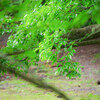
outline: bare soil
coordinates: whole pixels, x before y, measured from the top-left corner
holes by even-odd
[[[54,73],[57,68],[51,66],[52,68],[53,69],[48,71],[46,67],[46,71],[35,68],[37,67],[33,67],[29,70],[29,74],[32,75],[35,69],[36,70],[37,70],[37,75],[44,79],[50,78],[49,79],[51,80],[50,83],[59,88],[66,93],[67,91],[67,94],[71,96],[72,100],[80,100],[80,96],[81,97],[85,97],[85,99],[81,99],[82,100],[100,100],[100,57],[96,59],[95,56],[100,53],[100,45],[87,45],[89,46],[84,46],[78,47],[76,48],[76,52],[73,57],[72,60],[74,61],[81,62],[79,63],[83,66],[82,70],[82,74],[81,78],[76,77],[76,78],[69,79],[65,77],[61,76],[54,76]],[[0,90],[0,91],[7,90],[7,93],[11,92],[10,91],[10,90],[8,92],[7,88],[9,87],[9,90],[11,86],[11,83],[7,84],[2,84]],[[1,77],[4,79],[2,80],[7,79],[11,79],[13,82],[13,78],[12,80],[10,75],[10,78],[7,78],[8,76],[8,74],[6,78],[6,76],[5,74],[5,77]],[[50,92],[51,91],[45,90],[44,92],[45,94]],[[36,91],[38,90],[34,90],[34,94]],[[15,85],[13,84],[16,88],[16,83]],[[65,53],[61,54],[64,55],[64,54]],[[23,86],[20,87],[23,88]],[[22,95],[21,92],[20,95]],[[57,96],[58,98],[60,97],[58,96]],[[49,66],[50,68],[50,65],[48,65]],[[88,95],[91,94],[93,95]],[[5,100],[7,99],[2,99]],[[32,100],[34,99],[29,99]],[[56,99],[51,99],[54,100]],[[18,100],[20,100],[19,98]],[[38,98],[37,100],[39,100]],[[33,93],[33,90],[32,91]],[[30,94],[31,96],[31,93]]]

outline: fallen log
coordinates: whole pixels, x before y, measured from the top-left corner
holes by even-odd
[[[76,29],[72,29],[69,33],[62,35],[62,38],[68,38],[70,40],[74,40],[82,38],[86,36],[86,39],[84,40],[93,39],[99,37],[100,37],[100,25],[96,24],[95,25],[85,26],[87,27]]]

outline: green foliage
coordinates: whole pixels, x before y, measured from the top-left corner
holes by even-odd
[[[65,76],[71,77],[76,75],[81,76],[78,72],[79,69],[80,71],[80,64],[76,62],[71,62],[71,58],[75,52],[75,49],[73,48],[74,42],[68,40],[68,38],[66,39],[61,38],[62,35],[66,33],[66,34],[71,31],[70,30],[74,28],[78,28],[82,27],[87,23],[91,24],[96,23],[100,24],[99,15],[100,17],[100,7],[97,5],[100,4],[98,0],[81,0],[83,1],[77,0],[47,0],[43,5],[43,0],[1,0],[0,3],[0,31],[0,35],[4,34],[5,33],[11,33],[11,35],[8,40],[6,48],[0,49],[5,53],[10,53],[23,50],[27,52],[24,53],[19,55],[13,56],[12,55],[12,59],[20,60],[25,58],[26,56],[27,58],[25,65],[26,63],[26,65],[30,63],[33,64],[39,60],[44,61],[52,61],[52,63],[54,63],[60,60],[63,60],[57,64],[57,67],[60,63],[63,67],[58,68],[58,72],[62,72]],[[64,51],[65,51],[67,55],[63,56],[62,58],[58,58],[57,56],[61,51],[61,46],[63,45],[65,46]],[[17,62],[12,66],[17,66],[20,70],[20,65],[17,64]],[[52,48],[56,48],[56,52],[52,52]],[[92,21],[88,22],[90,18],[91,20]],[[23,63],[22,66],[24,66]]]

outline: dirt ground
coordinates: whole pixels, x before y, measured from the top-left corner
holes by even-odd
[[[89,46],[85,46],[77,47],[76,51],[76,55],[75,53],[72,59],[74,61],[80,62],[81,65],[85,67],[82,68],[82,74],[81,78],[75,78],[69,79],[62,76],[54,76],[54,73],[57,68],[55,67],[52,68],[52,70],[48,70],[47,67],[45,71],[40,71],[40,69],[38,69],[38,75],[42,78],[46,79],[50,79],[50,81],[49,82],[47,81],[49,83],[50,83],[59,88],[66,93],[67,91],[67,94],[71,96],[72,99],[70,100],[100,100],[100,58],[95,59],[96,54],[100,53],[100,45],[87,45]],[[13,79],[9,78],[6,78],[6,77],[6,75],[4,79],[10,79],[9,83],[7,83],[1,84],[0,86],[0,90],[3,94],[3,90],[5,94],[6,93],[10,93],[12,90],[10,91],[12,85],[11,85],[12,83],[10,83],[11,82],[13,81]],[[30,73],[28,74],[32,75],[33,71],[34,71],[34,67],[29,71]],[[13,85],[14,87],[18,87],[20,85],[16,86],[17,83],[18,84],[18,82],[17,81],[15,85],[14,83]],[[37,90],[30,90],[32,92],[37,93]],[[44,93],[46,94],[51,91],[48,91],[46,90]],[[37,100],[48,100],[46,99],[35,99]],[[58,99],[49,99],[52,100],[60,100]],[[84,97],[84,99],[80,99],[80,97]],[[1,99],[4,100],[11,100],[9,99]],[[15,99],[18,100],[24,100],[24,99]],[[35,100],[33,99],[28,99],[29,100]],[[8,86],[10,88],[7,90]],[[9,76],[8,74],[7,77],[10,77]],[[28,90],[26,88],[26,87],[24,89]],[[24,86],[20,87],[23,88],[23,87]],[[22,94],[21,92],[20,95]],[[6,97],[8,96],[3,96]],[[30,88],[32,89],[32,87]],[[6,91],[4,91],[5,89]],[[14,89],[13,91],[15,91]],[[16,95],[16,92],[15,93]],[[26,99],[25,100],[28,100]]]
[[[99,95],[100,97],[100,89],[98,91],[98,88],[100,88],[100,56],[99,58],[94,57],[98,54],[100,54],[100,45],[88,45],[86,46],[81,46],[76,48],[76,52],[72,58],[73,61],[80,62],[80,64],[83,66],[82,71],[82,75],[80,79],[79,77],[79,79],[77,78],[67,79],[67,82],[69,79],[69,81],[71,80],[76,80],[77,82],[77,79],[80,81],[83,81],[84,84],[80,85],[79,83],[77,86],[73,86],[69,89],[67,89],[68,91],[72,91],[72,90],[76,92],[80,92],[82,91],[86,92],[85,91],[89,93],[93,93],[95,95]],[[61,80],[63,80],[66,78],[64,77],[60,77]],[[53,70],[57,70],[56,69],[53,65]],[[90,82],[88,85],[89,80]],[[87,86],[90,85],[89,87]],[[62,55],[64,55],[63,53]],[[75,81],[71,81],[73,82]],[[66,91],[66,89],[64,90]]]
[[[81,65],[85,67],[82,69],[83,74],[84,72],[84,77],[81,77],[86,79],[87,78],[91,79],[100,80],[100,73],[97,71],[100,71],[100,58],[97,58],[96,60],[95,56],[100,53],[100,45],[90,45],[86,46],[79,47],[76,49],[76,53],[73,58],[73,60],[78,61],[76,62],[80,62]]]
[[[67,77],[67,81],[72,82],[73,86],[72,84],[71,88],[65,89],[61,89],[64,91],[73,91],[77,93],[82,92],[83,94],[88,93],[93,93],[91,94],[100,96],[100,57],[98,58],[94,57],[98,54],[100,54],[100,45],[90,45],[86,46],[81,46],[76,48],[76,52],[72,58],[73,61],[80,62],[80,63],[83,67],[82,70],[82,74],[81,78],[76,78],[68,79]],[[46,75],[42,73],[38,73],[38,75],[42,78],[48,77]],[[58,79],[64,81],[66,81],[66,78],[61,76],[60,75]],[[53,67],[50,65],[45,65],[53,68],[53,72],[55,72],[56,68],[57,69],[53,64]],[[54,76],[50,75],[50,77],[48,78],[55,79]],[[61,54],[64,55],[65,55],[65,53]],[[100,98],[99,99],[95,99],[95,100],[99,100]],[[93,100],[91,99],[86,99],[89,100]],[[79,81],[79,83],[77,82],[76,81]],[[69,84],[66,85],[70,86]],[[51,73],[53,74],[52,71]],[[75,85],[74,83],[75,82]]]

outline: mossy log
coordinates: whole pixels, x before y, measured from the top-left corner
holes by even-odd
[[[79,39],[85,37],[87,38],[84,40],[93,39],[99,37],[100,37],[100,25],[96,24],[95,25],[85,26],[87,27],[76,29],[72,29],[70,32],[70,33],[65,34],[61,37],[64,38],[68,38],[70,40],[74,40]]]

